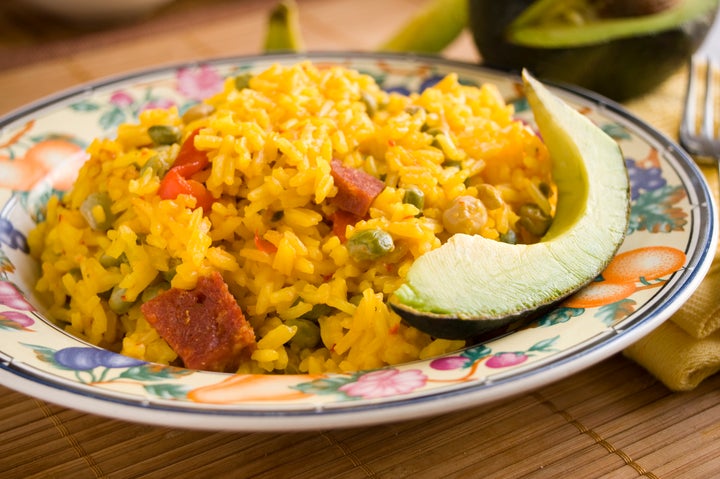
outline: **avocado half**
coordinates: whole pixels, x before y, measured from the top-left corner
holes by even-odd
[[[617,101],[624,101],[652,90],[677,70],[698,47],[711,27],[719,0],[675,0],[671,2],[655,0],[658,4],[671,4],[666,8],[644,14],[627,7],[642,2],[653,4],[652,0],[622,0],[600,2],[588,0],[469,0],[469,25],[485,66],[517,72],[525,67],[541,79],[570,83],[595,91]],[[608,9],[607,4],[618,4],[615,9]]]
[[[587,118],[562,101],[524,70],[523,79],[527,97],[539,129],[552,157],[552,173],[559,192],[556,215],[550,228],[540,242],[528,245],[515,245],[487,239],[478,235],[456,234],[440,247],[419,257],[409,269],[405,282],[396,292],[390,303],[393,309],[410,324],[436,337],[451,339],[469,338],[504,326],[529,316],[536,315],[594,280],[608,264],[623,241],[628,224],[630,202],[629,181],[622,153],[617,143]]]

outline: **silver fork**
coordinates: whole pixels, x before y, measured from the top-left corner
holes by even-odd
[[[700,164],[715,164],[718,168],[720,175],[720,132],[716,121],[720,115],[716,115],[720,106],[720,81],[718,77],[720,73],[718,63],[709,56],[697,54],[691,58],[684,113],[680,129],[680,143],[695,159]]]

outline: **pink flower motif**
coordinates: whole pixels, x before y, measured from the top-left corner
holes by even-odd
[[[430,361],[430,367],[437,370],[450,370],[459,369],[467,366],[471,360],[469,358],[462,356],[450,356],[446,357],[440,358]]]
[[[214,68],[207,65],[203,65],[196,69],[184,68],[179,69],[177,73],[177,87],[178,91],[190,99],[201,100],[221,91],[223,84],[223,79]]]
[[[34,319],[30,316],[28,314],[15,311],[6,311],[1,313],[0,314],[0,321],[5,320],[10,321],[16,324],[20,328],[24,329],[34,324]]]
[[[501,368],[513,366],[525,362],[529,356],[522,352],[502,352],[492,356],[486,361],[485,366],[492,368]]]
[[[110,103],[111,103],[119,107],[127,107],[133,104],[134,100],[127,92],[119,91],[112,94],[110,98]]]
[[[0,304],[2,304],[15,309],[29,311],[33,311],[36,309],[29,303],[28,303],[22,295],[12,283],[6,282],[0,282]]]
[[[359,377],[357,381],[343,385],[338,389],[349,396],[360,397],[368,399],[386,397],[401,394],[407,394],[425,385],[428,377],[419,370],[410,370],[402,371],[395,369],[383,369],[370,372]]]
[[[173,101],[168,99],[156,98],[146,103],[141,109],[141,111],[153,109],[167,109],[175,105]]]

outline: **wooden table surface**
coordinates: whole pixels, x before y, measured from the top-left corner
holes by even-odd
[[[634,362],[618,354],[579,373],[519,397],[442,416],[367,427],[286,433],[240,433],[196,431],[144,425],[103,418],[64,408],[0,387],[0,477],[80,477],[289,477],[394,478],[398,477],[577,478],[701,478],[720,477],[720,376],[712,376],[692,392],[672,393]],[[134,22],[93,28],[73,26],[24,7],[19,0],[0,2],[0,116],[57,91],[100,78],[157,65],[222,56],[260,53],[266,18],[273,3],[260,0],[180,0],[150,16]],[[422,2],[414,0],[300,0],[301,26],[309,50],[372,50],[411,15]],[[686,72],[680,71],[654,92],[624,106],[671,137],[676,137]],[[467,34],[445,51],[447,57],[470,61],[480,60]]]

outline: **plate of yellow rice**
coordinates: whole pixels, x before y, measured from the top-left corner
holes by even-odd
[[[525,244],[538,241],[554,214],[556,202],[550,155],[537,132],[518,76],[447,59],[374,53],[311,53],[216,59],[141,71],[63,92],[0,118],[0,382],[7,387],[63,406],[125,420],[187,428],[250,431],[297,430],[367,425],[438,414],[498,400],[565,377],[622,350],[668,319],[697,287],[712,260],[715,243],[714,203],[704,179],[687,155],[669,139],[607,99],[556,84],[550,88],[618,142],[624,154],[633,191],[627,238],[603,276],[532,321],[472,341],[434,338],[402,321],[387,304],[415,259],[462,232],[500,241]]]

